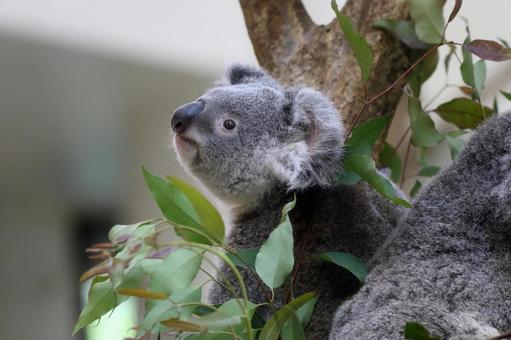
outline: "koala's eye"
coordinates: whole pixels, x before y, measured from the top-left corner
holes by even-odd
[[[232,130],[236,127],[236,123],[235,121],[231,119],[228,119],[223,122],[223,127],[228,130]]]

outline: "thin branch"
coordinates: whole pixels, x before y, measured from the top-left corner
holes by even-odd
[[[393,89],[404,79],[412,72],[414,68],[424,60],[441,46],[444,44],[437,44],[432,47],[423,55],[418,59],[396,80],[382,91],[373,97],[368,101],[367,100],[357,113],[354,120],[351,124],[347,134],[345,142],[346,142],[354,128],[356,126],[361,115],[367,108],[371,104],[380,98],[388,93]]]

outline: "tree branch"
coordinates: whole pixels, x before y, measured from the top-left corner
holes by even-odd
[[[364,89],[367,89],[367,96],[371,98],[381,91],[410,65],[407,49],[382,31],[371,27],[375,21],[382,18],[397,19],[406,19],[409,15],[409,8],[406,0],[348,0],[342,9],[343,13],[351,18],[354,24],[365,37],[373,50],[374,58],[374,69],[368,82],[364,85],[357,63],[349,46],[346,42],[343,34],[335,21],[325,26],[316,25],[312,22],[300,0],[240,0],[248,31],[259,63],[281,81],[288,85],[304,84],[319,89],[332,99],[341,113],[347,126],[352,125],[356,115],[367,100]],[[393,91],[373,102],[361,115],[360,122],[372,117],[388,114],[393,111],[401,94]]]
[[[295,49],[301,47],[300,40],[314,25],[300,0],[240,0],[240,4],[244,15],[246,25],[258,60],[264,60],[265,68],[269,70],[276,68],[282,59],[285,59],[287,55],[295,52]]]

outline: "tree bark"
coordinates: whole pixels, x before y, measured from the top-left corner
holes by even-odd
[[[364,85],[357,62],[336,20],[326,25],[317,25],[313,23],[300,0],[240,0],[247,28],[259,64],[286,85],[304,84],[320,90],[329,96],[336,104],[348,129],[353,123],[358,112],[365,102],[399,77],[410,64],[407,49],[381,30],[371,27],[376,20],[385,18],[398,19],[406,19],[409,15],[409,8],[406,0],[348,0],[341,12],[349,17],[372,48],[374,56],[374,66],[369,81]],[[371,117],[393,113],[402,92],[398,90],[392,91],[370,105],[360,117],[359,123]]]

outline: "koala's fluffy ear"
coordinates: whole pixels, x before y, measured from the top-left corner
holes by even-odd
[[[233,85],[254,83],[258,83],[276,88],[280,88],[280,86],[276,80],[274,79],[267,73],[261,69],[241,64],[232,64],[227,70],[225,78],[222,83],[225,85]]]
[[[340,169],[344,137],[344,131],[339,114],[330,100],[318,91],[308,88],[300,88],[288,91],[288,97],[290,101],[289,111],[290,137],[285,146],[281,149],[274,165],[276,172],[281,179],[287,182],[290,190],[301,189],[316,185],[323,186],[329,186]]]

